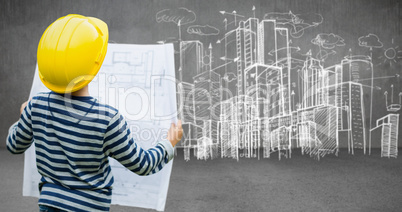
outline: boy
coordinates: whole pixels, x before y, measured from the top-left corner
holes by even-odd
[[[95,77],[101,66],[106,54],[108,35],[107,25],[99,19],[77,15],[68,15],[57,20],[48,27],[39,42],[37,56],[40,78],[46,87],[53,91],[46,93],[41,93],[22,105],[20,110],[21,114],[19,121],[11,126],[7,140],[7,147],[10,152],[16,154],[22,153],[35,141],[36,162],[41,178],[39,186],[40,196],[38,204],[41,211],[109,211],[111,200],[113,178],[109,164],[108,157],[112,157],[134,173],[141,175],[148,175],[160,171],[173,157],[174,151],[173,147],[180,141],[182,134],[181,121],[176,125],[172,124],[168,132],[167,139],[159,142],[155,147],[145,151],[132,139],[124,117],[114,108],[100,103],[88,94],[88,83]]]

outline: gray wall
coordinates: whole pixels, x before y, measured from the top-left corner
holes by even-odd
[[[402,18],[401,3],[397,0],[303,0],[275,0],[271,1],[263,0],[218,0],[153,0],[77,1],[59,1],[1,0],[0,6],[0,110],[2,114],[0,125],[0,140],[5,141],[9,126],[18,119],[20,104],[28,98],[35,69],[37,45],[42,34],[48,25],[61,16],[73,13],[97,17],[103,20],[108,24],[110,33],[110,42],[122,43],[151,44],[174,37],[178,38],[177,25],[170,23],[157,23],[155,16],[160,10],[184,7],[196,12],[197,20],[192,24],[209,25],[214,26],[220,29],[222,33],[216,36],[199,36],[182,32],[182,40],[191,40],[198,39],[206,46],[217,41],[224,36],[223,15],[218,11],[232,11],[236,10],[238,14],[249,17],[253,16],[252,7],[256,6],[255,15],[262,19],[265,13],[278,12],[284,13],[290,11],[296,14],[311,13],[320,13],[324,19],[323,23],[312,29],[306,30],[302,38],[292,38],[293,46],[300,46],[300,51],[305,53],[311,49],[314,56],[318,51],[318,47],[310,42],[319,33],[333,33],[342,37],[346,45],[342,47],[337,47],[336,52],[325,60],[324,65],[329,66],[337,64],[351,52],[355,55],[359,54],[372,55],[375,78],[384,78],[374,81],[375,86],[382,89],[375,89],[373,96],[374,97],[372,124],[379,118],[387,114],[384,92],[390,92],[390,84],[394,85],[395,102],[399,102],[398,95],[402,90],[398,75],[402,75],[402,27],[401,22]],[[383,47],[370,49],[358,45],[358,38],[372,33],[376,34],[383,43]],[[396,56],[389,55],[391,50],[396,50]],[[5,147],[5,142],[0,142],[0,147]],[[219,55],[221,50],[215,49]]]

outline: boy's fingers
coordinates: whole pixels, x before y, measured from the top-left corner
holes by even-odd
[[[177,127],[181,128],[182,126],[182,121],[180,120],[178,120]]]

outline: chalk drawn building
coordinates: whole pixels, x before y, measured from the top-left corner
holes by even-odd
[[[366,138],[368,138],[368,142],[372,142],[371,141],[369,130],[366,130],[366,126],[370,130],[372,128],[371,123],[372,112],[373,96],[373,83],[374,77],[373,66],[370,56],[354,55],[349,55],[341,62],[342,70],[342,81],[346,82],[350,81],[362,84],[362,97],[363,105],[367,106],[368,110],[364,110],[365,121],[363,130],[365,135],[364,139],[354,143],[354,147],[361,149],[363,149],[363,152],[366,153]]]
[[[346,141],[348,143],[341,146],[348,146],[348,151],[352,154],[354,154],[355,149],[361,149],[365,151],[367,142],[366,141],[366,135],[365,118],[363,96],[363,91],[362,84],[349,81],[350,82],[344,82],[338,85],[341,90],[340,96],[341,94],[340,107],[341,107],[339,129],[340,133],[346,133],[346,138],[341,140]]]
[[[381,157],[388,157],[388,158],[392,157],[396,158],[398,154],[398,140],[399,114],[388,114],[382,118],[378,119],[376,123],[376,127],[371,130],[372,135],[379,135],[376,137],[374,136],[372,137],[373,141],[381,141]]]

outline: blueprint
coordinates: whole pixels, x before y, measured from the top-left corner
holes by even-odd
[[[155,145],[160,139],[165,139],[171,123],[177,121],[176,102],[176,89],[173,48],[173,44],[153,45],[108,44],[108,51],[101,69],[96,77],[89,85],[89,93],[100,101],[116,108],[124,115],[134,138],[141,147],[147,149]],[[155,209],[163,212],[165,205],[173,160],[166,165],[160,172],[149,176],[139,176],[129,171],[113,159],[109,159],[114,177],[112,204]],[[39,197],[38,185],[40,178],[36,168],[34,145],[25,152],[23,195]],[[36,71],[30,95],[30,98],[39,92],[49,91],[40,81],[38,75],[38,67]]]

